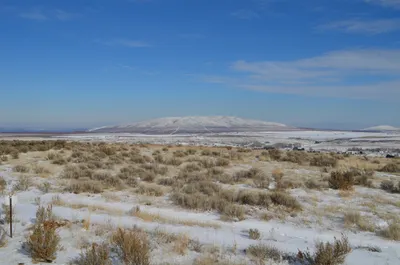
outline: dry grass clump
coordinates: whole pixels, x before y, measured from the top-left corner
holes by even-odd
[[[324,167],[336,167],[338,163],[338,159],[332,156],[324,154],[317,154],[319,155],[315,155],[311,158],[310,163],[311,166]]]
[[[60,248],[59,244],[60,238],[56,230],[57,228],[52,212],[52,206],[45,208],[41,206],[37,209],[36,216],[36,221],[32,233],[29,237],[27,243],[33,261],[38,262],[51,262],[56,259],[56,253]]]
[[[96,181],[87,180],[85,181],[79,181],[71,183],[70,185],[65,188],[65,191],[77,194],[86,192],[88,193],[92,193],[97,194],[103,192],[104,188],[102,184],[100,182]]]
[[[150,265],[150,246],[148,238],[146,233],[141,230],[137,229],[133,229],[129,230],[120,228],[111,235],[111,241],[120,260],[126,265]]]
[[[355,176],[353,172],[349,171],[332,171],[330,177],[328,181],[329,185],[329,187],[333,189],[348,190],[352,190],[355,182]]]
[[[71,179],[80,179],[82,178],[91,179],[93,174],[93,171],[87,168],[86,166],[82,165],[77,166],[75,165],[66,165],[60,175],[62,178]]]
[[[110,252],[109,247],[106,243],[100,244],[92,243],[92,245],[88,247],[82,252],[78,258],[77,258],[68,264],[73,265],[112,265],[112,263],[110,259]]]
[[[305,163],[308,159],[308,155],[306,152],[296,151],[288,151],[285,156],[280,159],[283,161],[285,161],[295,163],[301,165]]]
[[[261,238],[261,234],[259,230],[257,229],[249,229],[248,234],[249,234],[249,238],[255,240],[257,240]]]
[[[0,228],[0,248],[5,247],[7,244],[8,243],[7,238],[7,234],[5,230],[1,225]]]
[[[169,165],[178,166],[182,164],[184,162],[181,159],[174,157],[166,159],[165,159],[163,163],[167,165]]]
[[[266,178],[266,177],[265,173],[261,170],[256,168],[252,168],[248,170],[243,170],[235,173],[233,176],[233,178],[235,182],[239,182],[248,179],[262,179]]]
[[[142,168],[152,173],[159,175],[166,175],[168,172],[168,167],[164,166],[160,166],[160,165],[155,163],[151,163],[149,164],[142,164],[141,167]]]
[[[271,193],[270,192],[269,196],[273,204],[277,205],[281,205],[284,206],[289,209],[296,211],[298,211],[302,209],[301,205],[297,200],[297,199],[293,197],[288,193],[281,191],[276,191]]]
[[[165,177],[166,178],[161,178],[157,179],[157,183],[158,185],[169,186],[173,186],[176,182],[177,181],[173,178],[169,178]]]
[[[48,174],[51,172],[46,168],[44,167],[39,165],[35,165],[34,167],[33,165],[33,169],[32,167],[34,173],[37,174]]]
[[[391,173],[400,173],[400,165],[396,163],[392,162],[391,162],[379,169],[379,171]]]
[[[30,169],[30,168],[24,165],[17,165],[15,166],[14,166],[12,170],[15,172],[24,173],[29,173]]]
[[[182,150],[177,150],[173,152],[173,156],[176,157],[183,158],[181,157],[186,157],[188,154]]]
[[[180,255],[185,255],[188,249],[190,241],[190,238],[185,234],[179,234],[175,240],[174,239],[173,250],[174,252]]]
[[[282,151],[278,149],[272,149],[268,150],[268,155],[272,160],[276,160],[277,161],[281,159],[282,155]]]
[[[3,176],[0,176],[0,193],[3,193],[7,186],[7,183]]]
[[[30,177],[26,176],[19,176],[17,180],[17,181],[13,187],[13,190],[16,191],[24,191],[28,190],[31,185],[32,187],[32,181]]]
[[[144,195],[151,196],[155,196],[157,197],[162,196],[164,195],[164,191],[162,187],[158,185],[154,184],[147,184],[143,183],[141,184],[140,184],[136,191],[138,193]]]
[[[248,254],[260,264],[265,264],[260,262],[266,262],[264,261],[269,260],[280,261],[282,258],[282,253],[276,248],[272,246],[260,243],[256,245],[250,245],[246,250],[246,254]]]
[[[183,167],[181,171],[184,172],[190,172],[188,173],[192,172],[199,171],[201,170],[201,167],[196,163],[191,163],[187,164]]]
[[[328,242],[326,243],[320,242],[316,244],[315,249],[316,247],[316,251],[313,255],[309,252],[302,252],[300,250],[297,256],[301,261],[305,261],[309,264],[316,265],[336,265],[343,264],[347,255],[352,251],[348,241],[348,237],[342,236],[342,239],[339,240],[335,238],[333,243]]]
[[[229,166],[230,162],[228,159],[224,158],[217,158],[216,162],[215,163],[216,166],[222,167]]]
[[[345,225],[349,227],[355,225],[361,230],[363,231],[367,231],[374,232],[375,230],[374,226],[363,217],[362,217],[360,213],[356,211],[349,211],[344,214],[344,221]]]
[[[200,256],[195,259],[193,265],[245,265],[248,263],[234,261],[230,259],[226,259],[223,257],[219,257],[219,255],[218,255],[205,254]]]
[[[392,240],[400,241],[400,224],[395,222],[393,222],[385,229],[380,232],[381,235],[386,238]]]
[[[32,151],[47,151],[51,149],[59,150],[60,149],[65,148],[71,144],[63,140],[49,141],[34,141],[16,140],[10,141],[6,140],[2,140],[1,142],[0,140],[0,154],[5,155],[7,155],[17,153],[26,153]]]
[[[212,158],[204,158],[199,160],[200,165],[201,165],[205,168],[212,168],[216,166],[216,163],[214,159]]]
[[[380,188],[385,191],[391,193],[400,193],[400,180],[397,185],[391,180],[383,180],[380,185]]]

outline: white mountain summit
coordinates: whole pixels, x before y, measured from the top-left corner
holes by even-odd
[[[89,130],[89,132],[108,133],[134,133],[157,134],[171,134],[194,133],[243,132],[281,130],[289,130],[295,128],[282,124],[278,123],[253,120],[227,116],[191,116],[187,117],[174,117],[162,118],[145,121],[129,124],[114,126],[108,126]]]
[[[376,126],[363,129],[365,131],[400,131],[400,128],[398,128],[388,125],[379,125],[381,126]]]

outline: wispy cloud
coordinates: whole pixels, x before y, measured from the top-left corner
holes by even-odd
[[[254,11],[250,10],[243,9],[231,13],[231,15],[239,19],[249,20],[251,19],[255,19],[260,17],[259,14]]]
[[[336,97],[363,98],[379,98],[400,100],[400,50],[344,50],[331,52],[320,56],[293,61],[265,61],[259,62],[237,61],[231,65],[231,70],[239,75],[234,74],[234,80],[231,80],[232,76],[228,77],[215,77],[203,78],[203,82],[224,83],[246,89],[278,93]]]
[[[38,9],[34,9],[29,11],[20,13],[19,16],[25,19],[27,19],[41,21],[47,20],[48,18],[43,12],[42,10]]]
[[[318,29],[323,30],[337,30],[349,33],[371,34],[372,35],[386,33],[395,31],[400,30],[400,19],[390,19],[368,20],[362,20],[357,19],[353,20],[347,20],[337,21],[323,25],[319,26]]]
[[[205,35],[196,33],[190,33],[186,34],[179,34],[179,37],[183,39],[204,39],[205,37]]]
[[[115,39],[113,40],[105,41],[99,40],[95,40],[95,42],[100,43],[104,45],[113,46],[121,46],[133,48],[140,48],[149,47],[153,46],[148,43],[140,40],[118,39]]]
[[[399,9],[400,9],[400,0],[363,0],[368,3],[379,4],[383,6],[396,8]]]
[[[19,13],[19,15],[21,18],[40,21],[49,20],[58,20],[62,21],[71,20],[80,16],[80,15],[76,13],[72,13],[59,9],[51,10],[47,10],[39,8],[35,8],[28,11]]]

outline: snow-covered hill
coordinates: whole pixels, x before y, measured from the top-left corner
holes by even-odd
[[[388,125],[379,125],[381,126],[376,126],[363,129],[365,131],[400,131],[400,128],[398,128]]]
[[[250,131],[254,132],[259,131],[284,130],[295,129],[283,124],[271,122],[259,121],[227,116],[190,116],[188,117],[172,117],[155,119],[136,123],[116,126],[110,126],[92,129],[88,132],[111,133],[134,133],[157,134],[171,134],[194,133],[231,132],[245,132]]]

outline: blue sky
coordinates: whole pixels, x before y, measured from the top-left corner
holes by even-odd
[[[298,126],[357,128],[381,124],[400,125],[400,0],[160,0],[73,0],[67,1],[29,0],[9,1],[0,2],[0,126],[85,127],[131,122],[165,116],[208,115],[230,115],[285,123]]]

